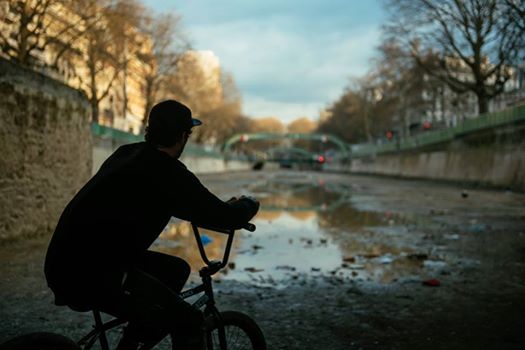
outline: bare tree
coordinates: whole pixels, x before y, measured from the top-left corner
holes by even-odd
[[[119,74],[121,67],[115,44],[116,34],[117,28],[108,26],[108,22],[112,15],[112,6],[106,7],[95,7],[90,10],[102,13],[103,19],[88,31],[85,36],[84,63],[87,70],[87,80],[83,81],[83,76],[79,74],[80,83],[80,87],[87,95],[91,105],[92,113],[92,121],[98,123],[100,114],[99,107],[101,101],[108,96]]]
[[[436,90],[436,79],[428,75],[416,62],[410,54],[396,43],[385,41],[379,47],[379,56],[376,60],[376,64],[372,71],[360,83],[368,113],[375,120],[368,122],[385,127],[389,124],[395,128],[403,136],[410,136],[412,126],[422,121],[426,114],[435,105],[434,90]],[[394,108],[383,109],[387,106]]]
[[[70,1],[60,1],[65,11],[61,14],[53,14],[52,22],[56,23],[60,22],[61,24],[57,31],[53,34],[46,35],[44,50],[48,46],[53,55],[53,59],[50,65],[57,70],[60,60],[67,62],[70,66],[80,55],[81,50],[76,43],[82,40],[86,33],[99,23],[103,18],[102,11],[96,10],[108,4],[104,2],[95,0],[90,0],[81,2],[69,0]],[[76,19],[72,20],[70,15],[74,15]]]
[[[317,123],[306,117],[302,117],[294,120],[288,124],[287,129],[290,133],[311,133],[315,131],[317,127]]]
[[[75,42],[87,32],[100,18],[99,13],[91,8],[97,4],[92,0],[83,2],[80,10],[80,2],[69,0],[8,0],[8,11],[14,22],[10,29],[0,32],[0,44],[2,51],[14,60],[23,65],[30,66],[49,64],[53,68],[57,69],[59,61],[68,53],[74,49]],[[49,62],[43,62],[40,56],[44,51],[54,58]]]
[[[221,74],[220,67],[217,62],[211,62],[208,53],[196,51],[189,51],[184,53],[177,63],[177,69],[167,78],[166,90],[162,92],[167,96],[172,96],[180,100],[191,107],[192,111],[197,115],[201,115],[218,107],[222,104],[222,100],[223,96],[221,84]]]
[[[460,93],[471,91],[477,96],[479,113],[487,113],[489,100],[504,91],[505,85],[511,76],[511,66],[518,61],[519,41],[515,34],[516,23],[507,12],[513,10],[501,0],[387,0],[392,16],[390,22],[385,28],[385,33],[390,34],[389,40],[400,42],[400,46],[410,47],[412,56],[425,71],[446,82],[453,91]],[[508,0],[513,4],[520,4],[516,1]]]
[[[200,143],[206,142],[214,144],[220,143],[224,141],[235,133],[235,129],[237,124],[241,118],[242,113],[240,93],[236,85],[232,74],[221,71],[220,90],[222,94],[220,103],[213,108],[202,113],[200,117],[207,126],[204,128],[197,128],[195,140]]]
[[[106,34],[104,29],[100,28],[91,30],[87,38],[86,66],[87,66],[89,78],[86,83],[87,87],[85,91],[90,101],[92,112],[92,121],[98,124],[99,118],[99,107],[100,103],[109,93],[119,73],[118,66],[118,62],[116,58],[111,52],[107,51],[108,46],[112,43],[107,39],[103,39]]]
[[[107,20],[107,28],[112,38],[112,47],[119,74],[118,80],[119,94],[119,113],[122,117],[126,116],[129,109],[128,85],[129,69],[130,62],[136,58],[141,52],[150,50],[144,43],[146,37],[140,30],[142,23],[144,20],[143,14],[145,9],[139,1],[135,0],[115,0],[110,9],[106,14]]]
[[[92,0],[95,4],[90,10],[98,14],[102,18],[84,34],[83,60],[88,73],[85,81],[82,75],[79,75],[81,89],[85,91],[90,101],[92,110],[92,122],[98,122],[100,113],[99,107],[102,100],[115,90],[115,85],[120,87],[120,97],[121,107],[120,112],[124,117],[128,109],[127,82],[127,71],[129,62],[142,47],[141,36],[137,29],[141,20],[142,7],[139,2],[119,0]],[[83,10],[87,12],[88,8]]]
[[[3,51],[9,56],[22,65],[29,65],[31,60],[31,53],[40,47],[38,46],[42,44],[42,38],[45,32],[46,24],[46,18],[49,8],[53,1],[52,0],[32,1],[13,0],[9,2],[9,10],[13,15],[15,19],[15,30],[12,32],[0,32],[0,40]]]
[[[347,87],[343,94],[328,109],[332,117],[320,123],[318,131],[333,134],[349,142],[358,143],[367,141],[367,137],[363,122],[363,102],[360,91],[358,89]]]
[[[158,93],[164,89],[169,77],[175,73],[178,62],[183,53],[190,49],[190,45],[182,33],[180,25],[180,17],[170,13],[155,17],[148,15],[142,23],[142,29],[151,39],[151,50],[140,52],[136,55],[143,64],[142,69],[142,84],[141,88],[145,103],[143,124],[146,125],[149,111],[153,105],[158,99]]]
[[[505,0],[503,5],[504,7],[503,11],[503,15],[507,18],[507,22],[506,29],[510,32],[508,35],[516,40],[516,42],[509,45],[509,49],[516,49],[519,59],[525,60],[525,0]]]

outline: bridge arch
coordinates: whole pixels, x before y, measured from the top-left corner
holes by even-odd
[[[280,140],[284,139],[301,140],[313,140],[325,143],[331,142],[337,146],[343,158],[348,158],[350,155],[350,148],[348,144],[338,137],[332,134],[310,133],[311,134],[303,133],[246,133],[244,134],[237,134],[231,137],[224,143],[222,148],[224,153],[229,153],[232,146],[237,143],[242,142],[247,142],[257,140]]]

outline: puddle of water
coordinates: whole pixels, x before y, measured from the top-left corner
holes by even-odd
[[[381,283],[413,278],[428,270],[446,269],[447,262],[439,260],[429,260],[430,256],[417,251],[406,225],[415,223],[422,218],[409,217],[389,212],[359,211],[352,205],[350,188],[327,183],[315,178],[298,178],[277,179],[249,189],[251,193],[261,201],[261,209],[254,221],[258,228],[255,233],[239,231],[232,249],[229,267],[221,273],[220,278],[249,282],[259,285],[282,286],[293,280],[307,277],[320,276],[343,281],[348,279]],[[174,220],[155,243],[154,249],[182,257],[196,270],[203,265],[189,224]],[[226,239],[225,235],[204,232],[207,242],[206,249],[210,259],[221,259]]]

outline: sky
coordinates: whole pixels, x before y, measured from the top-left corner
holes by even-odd
[[[363,76],[371,66],[371,59],[380,40],[380,27],[386,16],[380,0],[194,0],[176,1],[144,0],[144,4],[157,12],[173,11],[182,17],[182,28],[195,50],[211,50],[218,56],[222,69],[232,74],[242,96],[244,114],[253,118],[278,117],[284,124],[301,117],[317,120],[321,111],[338,98],[353,77]]]

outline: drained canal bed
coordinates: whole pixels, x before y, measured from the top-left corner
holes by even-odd
[[[349,349],[524,349],[523,316],[525,308],[525,196],[519,193],[473,189],[422,181],[413,181],[312,172],[269,172],[262,171],[201,176],[203,183],[221,198],[244,194],[258,196],[263,206],[254,221],[258,227],[257,232],[237,231],[229,267],[214,277],[217,303],[220,310],[236,310],[249,314],[262,327],[270,349],[332,350]],[[38,331],[58,332],[76,340],[90,330],[93,321],[90,313],[79,313],[53,305],[53,296],[44,279],[42,267],[49,236],[0,245],[0,276],[0,342],[21,334]],[[203,265],[191,229],[187,223],[172,221],[152,248],[180,256],[189,261],[193,269],[190,286],[198,282],[198,269]],[[211,258],[221,258],[225,235],[204,232],[207,250]],[[434,279],[440,284],[423,284]]]
[[[339,182],[326,182],[322,176],[283,173],[244,187],[245,193],[255,196],[261,203],[261,209],[253,221],[257,226],[257,232],[238,231],[227,269],[222,270],[219,278],[244,282],[260,286],[284,288],[292,281],[297,280],[324,278],[339,282],[384,283],[419,281],[442,274],[449,274],[448,265],[459,262],[442,252],[443,247],[424,245],[424,236],[417,232],[418,225],[439,226],[430,216],[404,214],[391,211],[360,210],[356,208],[352,187]],[[174,220],[166,229],[154,246],[157,250],[183,257],[196,271],[202,264],[189,224]],[[208,255],[213,259],[221,259],[226,237],[219,233],[202,231],[203,240]],[[458,234],[451,234],[445,240],[459,240]]]

